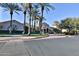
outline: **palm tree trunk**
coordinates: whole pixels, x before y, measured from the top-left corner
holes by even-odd
[[[31,31],[31,13],[30,15],[29,24],[28,34],[30,37]]]
[[[32,27],[32,33],[33,31],[33,27],[34,29],[33,22],[33,17],[32,19],[32,24],[31,29]]]
[[[29,5],[30,13],[29,24],[28,34],[30,37],[31,31],[31,9],[32,7],[30,2]]]
[[[42,33],[42,22],[43,18],[44,8],[43,6],[41,9],[41,18],[39,23],[40,33],[41,35]]]
[[[26,11],[24,11],[24,27],[23,34],[25,34],[25,30],[26,22]]]
[[[10,14],[11,16],[10,27],[9,33],[11,34],[12,32],[12,20],[13,12],[11,10]]]
[[[41,18],[39,21],[39,29],[41,35],[41,24],[40,26],[41,22]]]
[[[35,27],[36,24],[34,19],[34,33],[36,29],[35,30],[36,26]]]

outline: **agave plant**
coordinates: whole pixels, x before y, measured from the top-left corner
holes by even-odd
[[[22,11],[21,10],[17,4],[15,3],[0,3],[0,5],[3,9],[4,7],[4,11],[9,11],[11,19],[10,24],[10,28],[9,32],[11,35],[12,31],[12,20],[13,14],[14,12],[18,14],[19,14],[18,11]]]

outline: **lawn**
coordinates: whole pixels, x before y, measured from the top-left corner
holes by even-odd
[[[39,34],[31,34],[30,36],[38,38],[47,37],[48,37],[48,34],[41,35]]]
[[[29,36],[26,34],[0,34],[0,37],[22,37],[20,36],[25,37],[32,37],[39,38],[48,37],[48,34],[41,35],[39,34],[32,34]]]

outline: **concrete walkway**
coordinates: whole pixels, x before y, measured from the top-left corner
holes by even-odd
[[[37,40],[50,39],[59,38],[63,38],[67,36],[65,35],[57,35],[51,34],[53,35],[50,34],[49,36],[44,38],[40,38],[38,39],[34,37],[28,36],[16,35],[9,35],[11,36],[7,35],[9,36],[5,35],[3,36],[5,37],[0,37],[0,41],[4,41],[13,40],[18,40],[16,39],[23,40],[27,40],[25,41],[32,40]]]

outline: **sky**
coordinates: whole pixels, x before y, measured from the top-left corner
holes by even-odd
[[[44,18],[45,16],[46,20],[42,21],[48,23],[51,27],[54,21],[60,21],[68,17],[79,17],[79,4],[77,3],[52,3],[51,5],[55,7],[55,10],[51,10],[48,12],[45,11],[44,14]],[[1,9],[3,8],[0,8],[0,22],[10,20],[10,16],[9,12],[5,12]],[[13,18],[13,20],[17,20],[22,23],[23,23],[23,13],[22,12],[18,12],[21,14],[18,15],[14,13]]]

